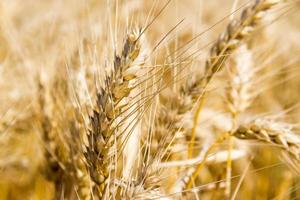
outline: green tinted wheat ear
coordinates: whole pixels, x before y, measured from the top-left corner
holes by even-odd
[[[99,196],[103,196],[106,192],[106,189],[109,183],[109,177],[113,169],[116,168],[116,163],[112,162],[112,158],[111,151],[114,144],[114,138],[120,136],[118,132],[118,126],[116,123],[116,119],[120,113],[121,109],[124,105],[120,105],[121,101],[130,94],[132,87],[130,87],[130,81],[133,81],[136,77],[136,70],[132,68],[132,64],[140,53],[140,46],[138,36],[131,33],[126,39],[121,56],[115,56],[114,64],[114,68],[110,75],[106,77],[104,86],[98,91],[96,104],[94,108],[93,113],[90,117],[90,129],[88,135],[88,143],[86,147],[85,157],[87,166],[90,176],[98,191]]]
[[[280,148],[291,155],[297,160],[300,161],[300,137],[291,130],[291,127],[284,123],[280,123],[268,120],[263,119],[259,119],[245,125],[239,127],[233,134],[236,138],[247,140],[257,140],[267,144],[271,144]]]

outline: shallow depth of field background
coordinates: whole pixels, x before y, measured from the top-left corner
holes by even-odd
[[[120,53],[126,34],[137,27],[144,27],[167,1],[133,0],[48,0],[0,0],[0,199],[53,199],[55,188],[52,182],[44,177],[45,162],[45,147],[40,130],[39,113],[37,103],[40,96],[38,83],[41,79],[48,92],[44,95],[54,96],[53,104],[47,105],[46,109],[50,110],[57,105],[61,106],[51,119],[62,134],[56,137],[64,137],[65,124],[71,107],[75,104],[71,90],[69,97],[65,97],[65,83],[74,81],[74,91],[81,88],[80,77],[76,76],[83,70],[92,96],[95,89],[95,78],[103,79],[105,70],[111,67],[115,50]],[[264,23],[251,36],[247,43],[252,55],[253,66],[258,69],[252,86],[255,97],[250,106],[240,117],[240,121],[265,115],[272,116],[293,126],[294,132],[300,134],[300,3],[293,0],[271,10],[264,19]],[[219,34],[223,32],[230,19],[240,16],[239,10],[231,17],[227,17],[232,11],[241,7],[248,1],[220,0],[172,0],[162,13],[144,33],[145,45],[150,50],[157,48],[149,57],[148,66],[152,67],[162,65],[166,60],[171,63],[174,58],[166,59],[167,55],[201,32],[204,32],[183,55],[188,56],[198,49],[202,49],[185,70],[181,70],[179,78],[187,79],[187,75],[202,71],[209,52],[208,42],[216,40]],[[244,174],[243,181],[239,187],[236,199],[300,199],[300,176],[297,163],[293,165],[281,154],[281,150],[274,146],[253,141],[233,140],[234,149],[238,152],[238,157],[232,161],[232,174],[231,189],[233,194],[239,183],[240,175]],[[198,140],[209,138],[213,141],[224,130],[232,126],[225,100],[229,82],[228,72],[233,60],[229,58],[223,71],[218,73],[210,87],[211,91],[207,98],[199,126]],[[224,199],[225,183],[216,181],[226,179],[226,158],[206,163],[196,184],[201,187],[201,199]],[[167,196],[172,193],[171,185],[179,179],[186,168],[167,168],[162,170],[157,177],[162,179],[161,192]],[[79,97],[85,106],[95,102],[89,99],[89,94],[84,93]],[[178,152],[187,152],[187,147],[182,141],[175,147]],[[216,147],[215,152],[228,150],[226,141]],[[163,40],[164,36],[183,19],[185,20]],[[169,197],[171,200],[185,198],[177,194]],[[202,141],[198,141],[195,151],[201,150]],[[188,199],[197,199],[192,193],[184,197]],[[185,81],[180,81],[168,88],[176,87]],[[172,74],[166,74],[164,81],[168,80]],[[71,199],[78,199],[75,193]],[[182,155],[175,156],[172,158],[182,158]],[[221,23],[215,24],[222,19]]]

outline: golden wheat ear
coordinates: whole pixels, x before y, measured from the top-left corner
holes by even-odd
[[[120,105],[120,102],[131,93],[132,87],[130,87],[130,82],[135,80],[137,71],[132,69],[132,65],[140,53],[140,44],[138,39],[138,35],[133,34],[129,34],[126,39],[122,51],[121,56],[116,55],[115,58],[113,71],[105,78],[105,85],[98,90],[96,104],[90,117],[90,128],[87,135],[88,143],[86,146],[86,152],[84,153],[86,162],[86,166],[89,172],[91,179],[94,183],[98,196],[101,198],[109,193],[110,178],[113,174],[112,171],[117,169],[117,165],[112,158],[112,150],[115,145],[115,139],[120,137],[123,133],[119,131],[118,119],[124,105]]]
[[[281,123],[269,120],[263,119],[258,119],[254,121],[241,126],[232,134],[239,139],[248,140],[256,140],[267,144],[271,144],[280,148],[291,155],[296,160],[300,161],[300,137],[291,130],[291,126],[285,123]]]
[[[254,4],[250,6],[243,10],[240,19],[234,20],[228,24],[226,31],[221,34],[217,42],[213,46],[210,51],[210,58],[207,60],[205,70],[206,68],[206,82],[209,82],[213,75],[220,70],[221,70],[225,61],[232,52],[234,50],[242,43],[242,41],[246,40],[249,36],[255,29],[260,23],[262,19],[266,12],[284,0],[256,0]]]
[[[232,53],[235,50],[249,38],[251,34],[261,23],[262,19],[266,14],[270,10],[275,6],[280,3],[284,3],[284,0],[256,0],[254,4],[248,6],[243,10],[241,15],[239,19],[235,19],[230,22],[227,26],[226,30],[220,35],[217,41],[213,45],[210,50],[209,57],[206,61],[205,68],[204,76],[195,76],[193,80],[188,82],[182,87],[181,92],[185,100],[190,100],[191,98],[193,103],[194,103],[199,99],[199,95],[204,93],[206,91],[203,91],[214,75],[223,68],[225,62]],[[191,109],[192,106],[186,108]]]
[[[85,200],[89,199],[89,190],[90,184],[85,167],[82,161],[83,158],[82,143],[81,139],[84,132],[78,111],[73,105],[71,100],[69,99],[70,95],[68,90],[69,84],[68,80],[59,76],[54,76],[53,83],[47,85],[42,83],[40,80],[38,83],[38,106],[37,110],[42,134],[42,138],[45,145],[44,158],[45,156],[45,165],[43,169],[43,173],[48,180],[54,183],[55,189],[55,198],[58,199],[62,197],[69,198],[76,193],[78,197]]]
[[[206,87],[213,77],[217,72],[223,69],[225,62],[232,53],[235,50],[248,39],[252,32],[257,28],[266,12],[272,9],[276,5],[282,2],[282,0],[256,0],[254,3],[248,6],[243,10],[241,15],[239,19],[232,20],[228,25],[226,29],[219,37],[217,41],[213,45],[210,50],[209,58],[206,61],[205,67],[204,76],[195,77],[192,83],[190,82],[186,84],[182,91],[183,95],[187,96],[195,102],[200,98],[201,98],[200,102],[195,113],[195,118],[194,127],[192,131],[190,145],[189,149],[192,156],[193,150],[193,145],[195,138],[195,129],[203,104],[205,97],[206,91]],[[199,165],[188,181],[187,188],[191,188],[193,180],[199,172],[202,166]],[[245,109],[249,103],[247,98],[247,104],[244,104],[242,109]]]
[[[276,5],[284,1],[280,0],[257,0],[252,4],[248,6],[243,10],[241,15],[239,19],[233,20],[229,23],[226,29],[219,37],[216,43],[214,43],[210,50],[209,58],[206,61],[204,76],[195,76],[192,81],[188,80],[185,85],[181,88],[179,97],[173,101],[177,101],[182,102],[173,112],[180,107],[180,114],[184,114],[192,110],[193,106],[198,100],[200,95],[205,93],[205,87],[210,81],[214,74],[219,71],[223,68],[225,62],[232,52],[238,48],[250,35],[261,22],[262,19],[266,12],[271,9]],[[172,124],[176,124],[176,120],[172,120]]]

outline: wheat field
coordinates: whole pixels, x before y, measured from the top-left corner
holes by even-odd
[[[300,198],[300,0],[86,0],[0,0],[0,200],[70,200],[131,199],[135,200],[212,199],[295,200]]]

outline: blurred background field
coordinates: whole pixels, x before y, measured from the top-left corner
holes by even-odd
[[[0,199],[50,199],[57,198],[55,184],[47,174],[49,156],[46,152],[53,146],[59,146],[58,154],[63,161],[69,159],[72,137],[78,137],[69,134],[82,114],[75,99],[80,99],[80,107],[90,107],[95,101],[94,97],[101,82],[94,79],[103,80],[105,71],[113,65],[115,52],[121,52],[126,34],[137,27],[145,27],[168,1],[128,0],[48,0],[0,0]],[[299,1],[292,0],[276,7],[269,12],[263,22],[246,43],[251,52],[253,66],[255,70],[252,88],[253,99],[250,106],[239,116],[238,123],[248,119],[254,119],[264,116],[272,116],[275,120],[283,121],[293,128],[294,133],[300,133],[300,105],[300,5]],[[144,33],[145,38],[144,43],[150,51],[156,49],[149,56],[147,65],[153,67],[177,61],[183,63],[164,75],[163,81],[167,81],[180,71],[179,79],[188,80],[195,72],[203,73],[206,59],[209,55],[208,43],[217,39],[232,18],[238,17],[246,4],[254,1],[218,0],[172,0],[164,10]],[[236,199],[300,199],[299,165],[286,156],[282,156],[280,148],[255,141],[244,141],[233,138],[233,147],[238,153],[237,159],[232,159],[231,196],[238,187]],[[230,68],[241,54],[237,51],[233,53],[225,64],[225,69],[218,73],[209,87],[210,91],[207,97],[204,110],[200,120],[196,139],[195,152],[201,150],[205,144],[206,138],[214,142],[222,132],[230,130],[233,126],[227,104],[226,96],[230,85]],[[225,199],[227,156],[205,164],[195,184],[200,188],[200,199]],[[182,172],[188,171],[189,166],[164,168],[154,177],[161,181],[160,188],[161,196],[155,199],[198,199],[192,191],[174,193],[173,183],[182,178]],[[177,145],[169,161],[164,158],[150,158],[162,162],[186,159],[187,145],[190,135],[179,139]],[[47,119],[57,135],[50,136],[51,141],[46,140],[43,131],[45,123],[42,112],[49,114]],[[185,52],[176,54],[168,58],[169,54],[188,42],[199,33],[200,35]],[[201,50],[183,71],[184,58],[197,50]],[[229,150],[227,140],[215,148],[214,154]],[[77,184],[70,189],[69,199],[80,199],[77,193]],[[185,81],[177,82],[160,93],[168,97],[168,89],[177,87]],[[82,126],[78,126],[79,134],[85,134]],[[187,127],[191,127],[190,122],[181,122]],[[237,9],[231,18],[228,14]],[[176,29],[171,30],[183,19]],[[73,91],[85,91],[80,94]],[[127,199],[136,199],[127,195]],[[145,122],[149,117],[146,112]],[[143,130],[145,136],[149,132]]]

